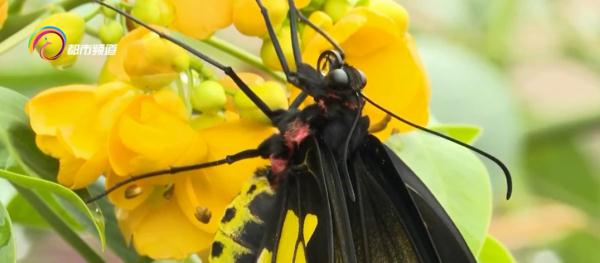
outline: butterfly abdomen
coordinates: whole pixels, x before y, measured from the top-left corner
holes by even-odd
[[[242,189],[240,193],[231,203],[225,212],[211,248],[210,262],[256,262],[259,252],[260,246],[265,228],[265,222],[272,218],[273,208],[275,198],[273,190],[266,176],[262,175],[265,170],[258,170],[255,175]]]

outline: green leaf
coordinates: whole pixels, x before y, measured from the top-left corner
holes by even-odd
[[[30,227],[44,228],[49,227],[47,223],[31,205],[20,195],[15,195],[6,208],[11,216],[13,222],[19,224]]]
[[[510,82],[501,71],[475,53],[449,42],[434,37],[421,37],[417,39],[419,50],[429,77],[431,88],[431,107],[432,115],[442,123],[467,123],[479,126],[486,132],[476,141],[475,146],[483,149],[497,157],[507,164],[512,171],[519,171],[518,163],[521,159],[524,128],[516,103],[511,96]],[[503,172],[490,162],[485,162],[490,172],[495,191],[498,197],[504,196],[505,183]],[[520,188],[515,194],[519,194],[525,188]],[[517,176],[515,184],[519,184]]]
[[[93,222],[103,249],[105,247],[104,224],[103,218],[96,216],[95,212],[92,212],[81,198],[73,191],[59,184],[38,178],[19,174],[4,170],[0,170],[0,177],[6,179],[11,182],[22,187],[33,191],[42,197],[47,197],[47,194],[54,194],[63,198],[85,215],[89,220]]]
[[[12,234],[12,227],[11,220],[8,213],[2,203],[0,203],[0,260],[3,262],[16,262],[14,240]]]
[[[486,236],[492,213],[492,202],[490,181],[485,166],[474,154],[462,147],[448,141],[423,133],[414,132],[408,134],[391,136],[387,143],[409,167],[413,170],[432,192],[456,224],[474,255],[478,254],[482,247]]]
[[[13,184],[18,193],[24,197],[40,214],[57,233],[88,262],[93,263],[100,263],[104,261],[100,255],[93,249],[75,232],[53,211],[49,208],[43,200],[36,194],[33,191],[16,184]]]
[[[0,43],[0,55],[10,50],[15,46],[20,43],[30,35],[34,29],[36,25],[37,20],[33,21],[28,25],[12,35],[1,42]]]
[[[499,241],[492,237],[488,236],[485,241],[484,245],[479,255],[478,260],[479,263],[517,263],[513,257],[508,249],[503,246]]]
[[[0,31],[0,42],[3,42],[28,25],[32,23],[46,13],[46,9],[41,9],[36,11],[21,15],[12,15],[8,17]]]
[[[48,88],[76,83],[90,83],[94,82],[94,78],[90,73],[85,71],[90,66],[83,63],[77,63],[71,68],[63,70],[56,70],[43,64],[41,65],[34,63],[23,63],[26,65],[22,65],[12,68],[4,68],[0,69],[0,83],[26,96],[32,96],[43,90]],[[12,55],[7,58],[9,60],[18,61],[23,56],[29,54],[19,54],[17,55],[8,53]]]
[[[600,218],[600,210],[598,204],[600,204],[600,195],[598,189],[600,189],[600,181],[597,170],[587,157],[582,152],[575,143],[576,138],[564,138],[552,136],[547,138],[539,135],[537,138],[530,141],[526,151],[526,165],[528,173],[526,178],[530,183],[530,187],[539,194],[577,206],[596,218]]]
[[[106,199],[101,199],[95,202],[101,210],[104,216],[106,224],[106,232],[107,244],[110,249],[125,262],[134,262],[141,263],[149,262],[153,261],[149,258],[138,255],[134,248],[126,242],[117,223],[114,206]],[[105,190],[104,186],[100,184],[94,184],[89,188],[91,193],[99,193]],[[80,195],[85,199],[89,198],[90,193],[86,193],[86,195]]]
[[[600,238],[598,235],[597,228],[595,231],[593,225],[590,230],[586,231],[583,230],[574,232],[557,242],[554,242],[548,246],[556,251],[564,262],[592,262],[591,259],[600,259],[600,250],[598,249],[600,246]]]
[[[430,127],[433,130],[444,133],[449,136],[460,141],[468,144],[472,144],[478,139],[482,132],[482,128],[478,126],[465,124],[461,125],[457,124],[441,124],[437,125],[434,125]]]

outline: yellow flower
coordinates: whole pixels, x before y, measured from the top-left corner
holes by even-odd
[[[318,12],[311,15],[310,19],[323,27],[344,49],[347,63],[363,71],[367,77],[367,84],[364,90],[365,94],[376,102],[395,113],[418,124],[423,125],[427,124],[429,114],[428,110],[429,92],[428,84],[423,67],[418,56],[413,39],[407,31],[408,25],[408,17],[406,11],[392,0],[373,0],[368,7],[358,7],[351,10],[342,17],[333,26],[323,13]],[[303,33],[303,47],[303,57],[307,63],[315,65],[319,54],[324,50],[332,48],[323,37],[314,33],[311,29],[306,29]],[[384,119],[385,114],[369,104],[363,110],[369,116],[373,125]],[[388,128],[379,136],[387,136],[394,127],[400,130],[409,130],[411,128],[394,120],[388,124]]]
[[[60,160],[58,180],[63,185],[76,189],[85,187],[96,180],[102,173],[108,170],[108,159],[105,147],[108,134],[115,122],[115,118],[133,96],[132,87],[118,82],[102,85],[98,87],[87,85],[73,85],[54,88],[42,92],[31,99],[26,106],[26,111],[29,115],[31,126],[36,134],[36,143],[43,152]]]
[[[246,35],[262,37],[266,35],[267,31],[264,20],[262,16],[259,8],[255,0],[233,0],[233,22],[237,30]],[[271,22],[276,29],[280,27],[287,15],[288,11],[288,0],[263,0],[262,2],[268,11]],[[295,0],[298,9],[307,6],[310,2],[310,0]]]
[[[207,250],[226,206],[238,192],[242,183],[250,177],[256,168],[265,165],[265,160],[252,159],[230,165],[163,176],[133,183],[112,193],[108,196],[118,209],[117,216],[119,224],[126,239],[132,241],[138,253],[158,259],[171,258],[183,258],[194,252]],[[194,130],[188,122],[183,103],[175,94],[168,90],[162,90],[153,94],[137,97],[124,112],[116,123],[109,140],[109,159],[114,172],[110,173],[107,179],[107,187],[127,178],[127,176],[166,168],[172,166],[192,164],[221,159],[230,154],[255,147],[274,131],[269,126],[256,123],[246,123],[236,120],[198,131]],[[127,196],[128,189],[131,185],[135,185],[138,194]]]
[[[189,67],[189,56],[183,49],[151,32],[143,28],[139,28],[129,33],[119,41],[116,55],[109,57],[103,70],[101,78],[101,82],[111,81],[115,79],[127,82],[131,82],[134,86],[145,89],[154,89],[161,88],[167,85],[177,78],[179,73]]]
[[[132,15],[147,23],[163,26],[167,26],[171,24],[174,18],[174,8],[172,4],[169,0],[136,0],[131,12]]]
[[[217,30],[228,26],[232,23],[233,1],[229,0],[169,0],[174,8],[174,18],[171,27],[185,34],[195,38],[202,39],[208,38]]]
[[[8,1],[6,0],[0,0],[0,29],[1,29],[7,17],[8,7]]]

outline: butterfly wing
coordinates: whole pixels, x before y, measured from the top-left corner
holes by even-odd
[[[368,170],[379,170],[382,172],[375,176],[379,182],[388,186],[386,192],[391,196],[401,197],[393,193],[409,192],[410,198],[403,196],[403,200],[396,200],[395,202],[407,203],[407,201],[412,202],[414,207],[418,210],[418,214],[413,214],[409,216],[416,221],[421,220],[420,224],[424,226],[430,241],[434,248],[441,262],[476,262],[465,241],[453,222],[434,196],[425,185],[404,162],[401,161],[393,152],[374,137],[370,137],[360,151],[362,157]]]
[[[331,205],[328,196],[327,184],[323,179],[322,175],[326,169],[319,161],[320,152],[318,146],[310,142],[303,146],[306,153],[304,161],[283,175],[283,180],[277,188],[276,194],[278,215],[273,219],[272,223],[265,233],[261,247],[261,252],[258,262],[334,262],[334,237]]]
[[[357,200],[355,205],[351,207],[351,216],[355,231],[355,242],[359,250],[358,255],[362,262],[439,262],[437,254],[422,217],[409,192],[400,179],[390,162],[380,157],[373,145],[366,143],[359,149],[350,162],[353,179],[357,194]]]

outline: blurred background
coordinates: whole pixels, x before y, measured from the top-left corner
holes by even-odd
[[[485,132],[476,144],[506,161],[514,174],[514,197],[509,202],[503,199],[505,189],[504,178],[494,165],[488,165],[495,192],[495,210],[490,232],[511,250],[518,262],[545,263],[559,263],[600,262],[600,0],[398,0],[411,14],[411,29],[429,75],[432,88],[432,113],[441,123],[474,124],[482,126]],[[29,96],[41,89],[68,83],[94,83],[104,59],[82,56],[74,67],[63,71],[55,70],[35,56],[29,55],[24,43],[0,56],[0,86],[10,87]],[[23,215],[11,215],[16,224],[18,253],[21,262],[38,262],[31,255],[63,253],[71,253],[59,238],[48,234],[43,227],[25,228],[21,226],[36,223]],[[247,49],[257,52],[259,43],[243,38]],[[1,191],[0,202],[9,203],[11,191]],[[235,39],[228,30],[219,34],[226,38]],[[44,0],[28,1],[28,5],[36,6]],[[11,202],[14,211],[20,204]],[[50,256],[43,262],[54,262]],[[82,43],[96,42],[90,38]]]
[[[515,196],[510,202],[503,200],[504,180],[495,167],[489,166],[496,195],[496,208],[490,232],[509,248],[519,262],[547,263],[600,262],[600,126],[600,0],[501,0],[495,1],[473,0],[399,0],[411,14],[412,30],[416,36],[419,49],[429,74],[432,87],[432,110],[435,117],[445,123],[475,123],[483,126],[485,132],[477,144],[507,161],[515,175]]]

